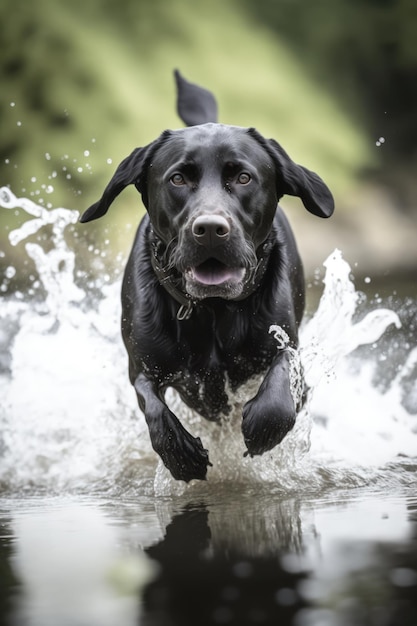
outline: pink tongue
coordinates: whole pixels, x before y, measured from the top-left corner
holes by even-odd
[[[231,268],[221,264],[213,264],[205,263],[192,269],[194,279],[203,284],[208,285],[218,285],[228,281],[232,281],[236,282],[242,279],[244,270],[241,268]]]

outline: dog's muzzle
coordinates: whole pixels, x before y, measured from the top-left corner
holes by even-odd
[[[186,290],[191,297],[198,299],[210,297],[221,297],[227,299],[232,299],[237,297],[242,293],[246,272],[245,268],[236,264],[236,255],[229,259],[230,253],[231,227],[229,221],[222,215],[211,213],[199,215],[195,218],[191,226],[191,235],[194,242],[201,246],[201,262],[187,268],[184,274]]]

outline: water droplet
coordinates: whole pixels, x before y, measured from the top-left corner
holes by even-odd
[[[109,157],[106,161],[107,164],[112,164],[112,159],[110,158]]]
[[[275,595],[275,599],[278,604],[282,606],[291,606],[296,604],[298,598],[297,594],[293,589],[289,588],[282,588],[277,591]]]
[[[5,271],[5,276],[9,279],[13,278],[16,274],[16,269],[12,266],[8,266]]]
[[[371,283],[371,278],[369,277],[365,277],[364,280],[365,283],[367,284]]]
[[[253,571],[253,568],[251,563],[247,561],[240,561],[233,566],[233,572],[237,578],[246,578],[250,577]]]
[[[85,150],[83,154],[84,154],[85,158],[86,157],[90,156],[90,152],[89,150]]]
[[[417,572],[410,568],[402,567],[397,568],[393,568],[390,573],[390,578],[393,584],[398,587],[412,587],[416,585],[417,581]]]

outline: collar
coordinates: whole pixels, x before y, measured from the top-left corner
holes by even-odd
[[[175,272],[167,268],[162,261],[162,253],[166,248],[162,241],[154,235],[151,240],[151,251],[152,249],[151,260],[152,266],[159,282],[166,290],[180,305],[176,316],[179,321],[188,320],[191,316],[194,308],[197,303],[192,297],[181,289],[182,280]]]

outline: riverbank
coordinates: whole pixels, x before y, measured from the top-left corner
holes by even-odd
[[[416,280],[417,258],[416,236],[417,232],[417,212],[404,211],[397,207],[393,199],[386,190],[368,185],[362,187],[345,197],[336,199],[336,211],[330,220],[313,219],[297,208],[291,199],[291,207],[286,200],[282,203],[287,206],[287,211],[296,236],[305,267],[307,277],[311,279],[330,253],[336,248],[341,250],[345,259],[349,262],[356,277],[364,278],[368,276],[375,279],[392,278],[400,275],[407,280]]]

